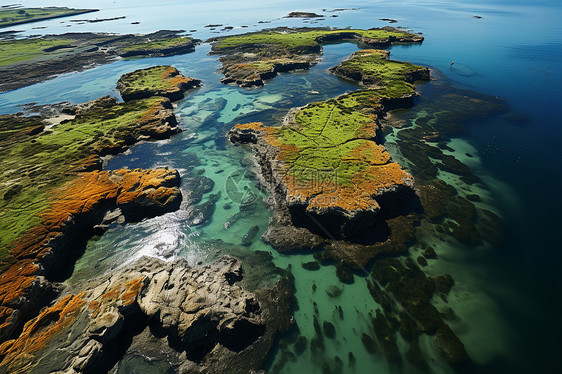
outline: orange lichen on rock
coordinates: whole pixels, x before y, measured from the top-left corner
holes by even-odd
[[[289,114],[282,127],[267,127],[260,123],[237,124],[230,132],[230,139],[234,142],[258,144],[256,149],[267,165],[261,164],[271,176],[276,188],[280,186],[289,208],[318,215],[335,214],[350,218],[357,217],[365,212],[376,213],[381,209],[378,199],[388,194],[410,189],[413,185],[412,176],[392,160],[384,145],[377,144],[378,116],[383,109],[378,90],[370,89],[343,95],[335,99],[310,104]]]
[[[94,337],[100,330],[120,328],[118,322],[120,311],[135,304],[145,283],[145,277],[136,278],[129,276],[124,279],[122,284],[117,284],[104,291],[101,295],[94,290],[85,291],[77,295],[68,295],[57,301],[54,305],[44,309],[38,316],[26,323],[21,334],[15,339],[6,342],[0,346],[0,366],[16,373],[23,373],[36,365],[35,355],[47,348],[49,343],[80,319],[87,323],[89,333]],[[0,323],[7,317],[9,318],[11,311],[0,309]]]
[[[123,305],[128,306],[136,302],[144,283],[145,278],[137,278],[139,279],[134,279],[125,284],[125,291],[120,295],[120,299],[123,303]]]
[[[111,171],[95,171],[81,174],[76,178],[53,192],[49,209],[40,215],[42,224],[28,232],[20,242],[13,248],[12,253],[17,259],[30,258],[40,258],[46,253],[49,246],[49,241],[72,227],[77,219],[96,212],[100,208],[105,210],[111,207],[121,207],[126,208],[132,204],[152,210],[154,215],[163,209],[179,205],[181,195],[177,186],[179,182],[179,174],[174,170],[162,169],[146,170],[140,169],[130,170],[123,169]]]
[[[8,341],[0,346],[0,355],[3,359],[0,365],[9,370],[17,367],[20,371],[9,371],[13,373],[20,372],[25,372],[26,367],[20,364],[29,360],[29,356],[46,347],[50,340],[61,333],[64,329],[72,325],[78,317],[82,308],[86,304],[83,299],[84,293],[75,296],[69,295],[61,299],[54,305],[43,310],[37,317],[30,321],[25,325],[21,334],[16,340]]]
[[[124,170],[98,171],[79,174],[77,178],[67,183],[62,187],[53,191],[49,208],[40,215],[41,223],[27,232],[12,250],[12,255],[19,260],[0,275],[0,306],[17,308],[25,305],[27,297],[40,287],[39,276],[42,272],[42,268],[39,264],[60,252],[73,249],[61,248],[65,246],[64,235],[73,230],[78,222],[92,222],[92,226],[97,224],[107,210],[120,207],[125,215],[137,219],[148,216],[153,216],[178,208],[181,201],[181,194],[178,188],[179,182],[178,171],[165,169],[144,170],[140,169]],[[2,319],[0,326],[0,336],[9,335],[12,320]],[[5,308],[3,314],[8,313]]]

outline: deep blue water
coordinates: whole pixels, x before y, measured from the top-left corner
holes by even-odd
[[[482,248],[442,247],[438,270],[451,272],[457,280],[458,293],[455,304],[467,323],[457,325],[457,331],[473,355],[496,372],[558,372],[562,367],[557,357],[561,350],[562,279],[560,270],[562,263],[560,227],[562,167],[562,119],[560,113],[562,106],[562,4],[558,1],[355,1],[310,1],[306,3],[291,1],[263,1],[257,10],[253,1],[161,1],[157,2],[130,1],[99,1],[86,5],[103,10],[88,16],[102,18],[126,15],[126,20],[72,26],[57,20],[15,27],[29,34],[74,31],[149,32],[161,29],[198,29],[194,36],[203,39],[216,35],[204,25],[214,23],[234,26],[249,25],[248,30],[281,25],[304,25],[301,20],[289,20],[280,18],[292,10],[322,12],[323,8],[360,8],[344,12],[313,25],[365,27],[379,27],[387,24],[378,18],[397,18],[398,24],[423,33],[426,39],[421,46],[399,46],[391,48],[392,58],[430,66],[439,70],[456,86],[503,98],[509,104],[516,119],[492,118],[473,123],[457,141],[477,156],[478,162],[470,166],[485,179],[489,193],[488,203],[503,217],[507,237],[501,245]],[[217,128],[203,128],[192,118],[209,114],[196,108],[206,98],[227,97],[229,111],[235,103],[248,104],[248,110],[262,110],[275,105],[288,89],[304,93],[290,98],[292,107],[337,95],[354,88],[328,75],[325,70],[353,52],[355,46],[347,44],[326,47],[324,62],[307,73],[284,74],[270,82],[262,89],[249,91],[220,85],[215,58],[207,56],[208,46],[202,46],[190,55],[118,62],[79,73],[68,74],[43,83],[0,95],[0,113],[18,112],[17,104],[32,102],[47,103],[67,100],[78,103],[107,94],[115,95],[114,86],[120,74],[155,64],[172,64],[188,75],[203,79],[205,86],[189,96],[178,108],[185,131],[182,137],[165,142],[139,145],[129,154],[113,159],[108,167],[148,167],[167,165],[182,169],[190,152],[206,157],[205,170],[219,191],[225,182],[221,174],[213,174],[216,168],[234,169],[250,157],[247,153],[229,148],[220,152],[209,146]],[[112,264],[118,263],[119,253],[147,253],[138,243],[159,240],[181,248],[179,253],[189,258],[203,255],[199,245],[206,238],[220,237],[235,242],[244,232],[244,225],[232,233],[221,229],[228,214],[218,209],[212,223],[202,228],[186,228],[181,225],[181,216],[111,231],[87,252],[77,269],[95,260],[97,251],[112,245],[116,254]],[[277,265],[296,264],[295,269],[309,257],[275,255]],[[388,370],[384,363],[358,354],[358,362],[372,369]],[[358,304],[364,290],[355,285],[345,291],[351,298],[346,302]],[[77,5],[67,1],[21,1],[25,5]],[[225,109],[216,127],[227,127],[236,117]],[[258,223],[263,232],[269,214],[265,212],[243,224]],[[301,310],[306,311],[311,295],[297,291]],[[295,367],[288,364],[286,373],[297,367],[318,373],[321,368],[298,362]],[[323,268],[319,278],[334,283],[333,268]],[[309,286],[309,273],[297,272],[297,285]],[[306,333],[306,313],[301,311],[297,318]],[[306,96],[304,92],[311,89],[321,90],[321,97]],[[157,236],[162,227],[168,227],[167,237]],[[437,364],[431,368],[438,373],[448,371]],[[330,300],[319,300],[320,305],[331,307]],[[268,249],[256,242],[252,249]],[[270,24],[257,24],[262,20],[272,20]],[[341,330],[354,328],[345,324]],[[326,349],[337,351],[337,345]],[[238,27],[230,33],[243,31]],[[46,29],[31,29],[45,25]]]

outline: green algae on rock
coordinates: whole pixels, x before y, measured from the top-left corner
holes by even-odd
[[[121,95],[124,101],[128,101],[147,98],[154,96],[166,97],[172,101],[176,101],[184,98],[184,92],[192,88],[199,87],[202,81],[181,75],[179,71],[173,67],[169,66],[156,66],[144,69],[141,69],[122,75],[117,84],[117,88]]]
[[[299,69],[308,69],[318,61],[322,43],[340,41],[354,41],[366,46],[378,48],[385,47],[398,43],[421,43],[424,39],[419,35],[388,27],[380,29],[358,30],[348,30],[312,28],[300,28],[294,29],[280,28],[253,33],[210,39],[215,42],[212,48],[212,53],[221,55],[220,60],[223,66],[222,71],[225,76],[222,83],[235,83],[243,87],[260,86],[264,84],[264,80],[275,77],[277,73]]]
[[[64,7],[27,8],[13,7],[14,8],[0,9],[0,28],[22,24],[69,16],[94,12],[98,12],[98,9],[76,9]]]
[[[185,36],[179,36],[180,31],[161,30],[150,34],[140,35],[128,34],[124,35],[97,33],[70,33],[58,35],[50,35],[5,41],[0,41],[0,92],[12,90],[49,79],[56,75],[73,71],[79,71],[92,66],[111,62],[121,57],[138,56],[142,57],[175,55],[191,52],[198,41]]]

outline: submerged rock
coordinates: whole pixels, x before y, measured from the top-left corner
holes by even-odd
[[[435,341],[436,348],[441,357],[448,363],[452,365],[459,365],[469,363],[469,358],[464,347],[464,345],[448,326],[444,324],[437,331]]]
[[[257,225],[253,226],[252,226],[244,236],[242,239],[242,243],[240,243],[244,246],[250,246],[253,242],[259,231],[259,227]]]
[[[320,269],[320,265],[318,261],[313,261],[309,262],[303,263],[300,265],[306,270],[315,271],[313,270],[318,270]]]

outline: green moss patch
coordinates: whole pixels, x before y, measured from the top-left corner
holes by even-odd
[[[52,54],[57,51],[57,47],[69,45],[74,42],[73,40],[67,39],[24,39],[20,40],[15,40],[0,42],[0,66],[5,66],[37,59],[42,55]],[[53,52],[44,52],[46,51],[53,50]]]

